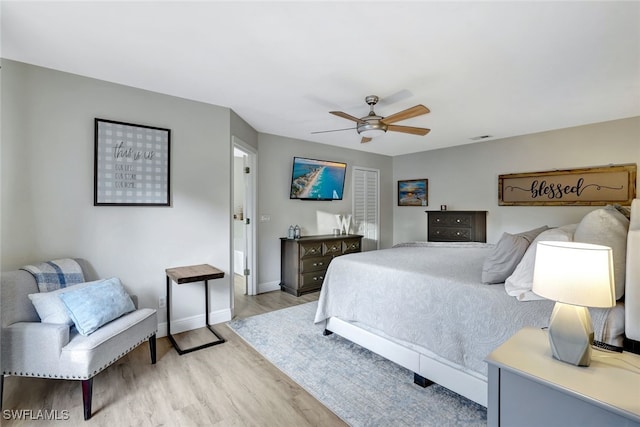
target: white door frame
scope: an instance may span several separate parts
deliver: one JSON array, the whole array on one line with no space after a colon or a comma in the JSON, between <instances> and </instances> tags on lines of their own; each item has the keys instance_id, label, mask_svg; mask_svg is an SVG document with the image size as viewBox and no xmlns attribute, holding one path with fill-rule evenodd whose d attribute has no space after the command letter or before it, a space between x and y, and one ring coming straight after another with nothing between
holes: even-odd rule
<instances>
[{"instance_id":1,"label":"white door frame","mask_svg":"<svg viewBox=\"0 0 640 427\"><path fill-rule=\"evenodd\" d=\"M246 178L243 183L236 183L232 172L231 195L232 201L231 206L230 219L232 223L231 250L232 278L234 273L233 258L234 254L233 249L234 236L233 235L233 189L235 185L245 185L245 218L249 220L249 224L246 225L246 240L247 244L246 257L246 267L250 272L247 278L247 295L256 295L257 290L256 281L257 275L256 264L256 204L257 174L257 152L254 148L235 136L232 136L232 142L233 148L237 148L247 154L246 162L246 166L250 168L250 173L244 175ZM232 298L232 310L234 305L233 279L231 282L232 290L231 294ZM234 161L234 154L232 149L231 156L232 166Z\"/></svg>"}]
</instances>

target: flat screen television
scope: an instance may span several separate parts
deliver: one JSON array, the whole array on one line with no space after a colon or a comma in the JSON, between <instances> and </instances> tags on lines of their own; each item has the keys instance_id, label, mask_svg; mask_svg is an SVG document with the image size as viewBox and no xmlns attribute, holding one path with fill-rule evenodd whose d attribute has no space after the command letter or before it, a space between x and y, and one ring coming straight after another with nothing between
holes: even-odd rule
<instances>
[{"instance_id":1,"label":"flat screen television","mask_svg":"<svg viewBox=\"0 0 640 427\"><path fill-rule=\"evenodd\" d=\"M309 200L342 200L343 194L347 163L312 159L298 157L294 157L293 161L292 176L290 194L290 199Z\"/></svg>"}]
</instances>

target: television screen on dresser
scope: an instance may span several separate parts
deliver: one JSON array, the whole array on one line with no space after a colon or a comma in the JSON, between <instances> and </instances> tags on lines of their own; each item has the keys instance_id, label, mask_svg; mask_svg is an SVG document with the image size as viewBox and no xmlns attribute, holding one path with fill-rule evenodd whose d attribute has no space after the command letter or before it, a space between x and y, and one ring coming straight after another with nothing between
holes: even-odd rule
<instances>
[{"instance_id":1,"label":"television screen on dresser","mask_svg":"<svg viewBox=\"0 0 640 427\"><path fill-rule=\"evenodd\" d=\"M293 161L291 185L290 190L290 199L307 200L342 200L343 195L347 163L333 161L319 160L300 157L294 157Z\"/></svg>"}]
</instances>

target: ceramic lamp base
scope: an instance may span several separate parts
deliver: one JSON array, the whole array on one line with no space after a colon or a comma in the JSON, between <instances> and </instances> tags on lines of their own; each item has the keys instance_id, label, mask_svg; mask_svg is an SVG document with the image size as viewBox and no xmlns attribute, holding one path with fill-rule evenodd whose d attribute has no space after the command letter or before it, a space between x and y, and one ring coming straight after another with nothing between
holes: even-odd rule
<instances>
[{"instance_id":1,"label":"ceramic lamp base","mask_svg":"<svg viewBox=\"0 0 640 427\"><path fill-rule=\"evenodd\" d=\"M591 347L594 335L591 318L587 307L577 306L556 302L551 316L549 328L549 339L552 351L553 357L564 362L579 366L589 366L591 359Z\"/></svg>"}]
</instances>

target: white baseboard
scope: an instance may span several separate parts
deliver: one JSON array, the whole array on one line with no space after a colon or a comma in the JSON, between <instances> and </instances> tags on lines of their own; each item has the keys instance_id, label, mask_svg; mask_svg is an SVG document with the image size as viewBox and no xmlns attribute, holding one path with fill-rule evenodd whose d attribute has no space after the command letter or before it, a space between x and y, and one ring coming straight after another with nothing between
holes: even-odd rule
<instances>
[{"instance_id":1,"label":"white baseboard","mask_svg":"<svg viewBox=\"0 0 640 427\"><path fill-rule=\"evenodd\" d=\"M201 315L193 316L181 319L174 319L171 323L171 333L175 334L204 327L206 322L205 315ZM227 322L231 320L231 310L228 308L220 310L214 312L210 312L209 319L211 325ZM167 336L167 322L158 323L158 328L157 337L162 337Z\"/></svg>"},{"instance_id":2,"label":"white baseboard","mask_svg":"<svg viewBox=\"0 0 640 427\"><path fill-rule=\"evenodd\" d=\"M280 290L280 281L273 281L271 282L259 283L257 286L257 290L256 290L258 294L263 293L269 292L277 290Z\"/></svg>"}]
</instances>

